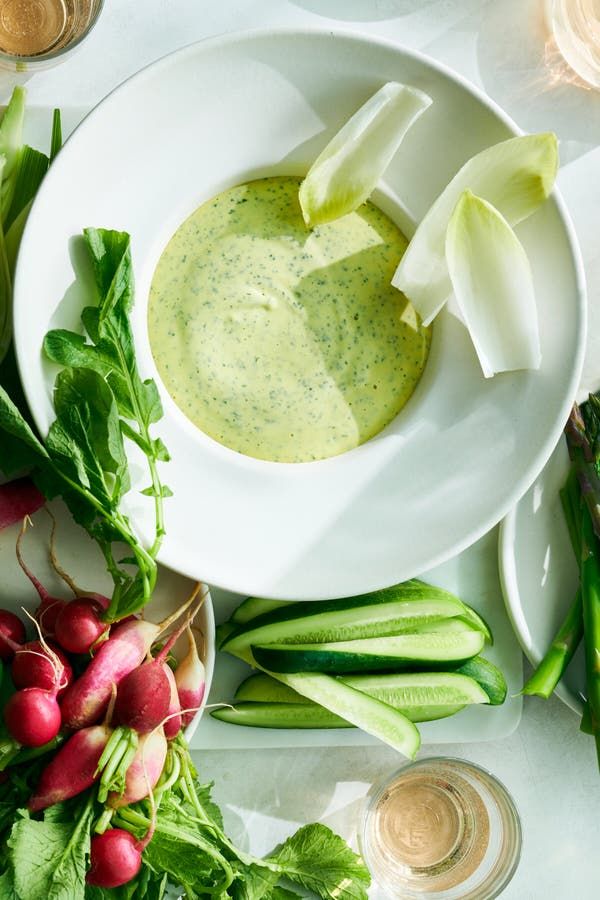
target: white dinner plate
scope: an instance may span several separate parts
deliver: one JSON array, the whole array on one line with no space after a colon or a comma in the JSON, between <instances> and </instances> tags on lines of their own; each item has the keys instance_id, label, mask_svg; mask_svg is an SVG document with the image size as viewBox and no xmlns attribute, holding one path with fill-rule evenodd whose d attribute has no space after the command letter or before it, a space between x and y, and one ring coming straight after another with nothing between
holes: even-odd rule
<instances>
[{"instance_id":1,"label":"white dinner plate","mask_svg":"<svg viewBox=\"0 0 600 900\"><path fill-rule=\"evenodd\" d=\"M379 437L335 459L297 465L275 464L248 458L222 447L195 428L175 406L160 384L166 415L158 429L173 457L163 476L175 494L166 504L167 536L159 559L171 568L237 592L296 599L351 595L404 580L458 553L492 527L527 489L549 456L573 398L581 366L585 325L582 268L569 220L557 193L517 231L531 259L540 316L543 362L540 371L512 373L484 380L465 328L447 311L435 323L431 355L423 377L408 405ZM262 174L305 172L327 140L384 81L400 80L428 92L435 102L408 133L381 186L386 208L402 227L419 220L460 165L478 150L517 133L517 128L497 106L445 67L389 42L342 32L281 30L229 35L191 46L147 67L111 94L84 120L56 159L37 196L23 239L15 284L15 341L24 389L38 428L45 433L52 419L51 393L54 371L41 354L43 336L50 327L77 328L85 291L75 279L79 248L73 238L89 225L125 229L131 234L137 292L133 326L142 373L157 376L149 347L146 322L147 291L160 253L175 229L200 203L226 187ZM152 503L134 490L127 497L127 511L147 537L152 526ZM133 453L134 488L145 487L145 471Z\"/></svg>"},{"instance_id":2,"label":"white dinner plate","mask_svg":"<svg viewBox=\"0 0 600 900\"><path fill-rule=\"evenodd\" d=\"M578 584L578 568L572 549L560 502L559 492L565 482L568 471L568 454L565 441L561 439L549 461L530 489L502 523L499 544L500 572L506 607L524 652L534 666L540 661L566 614L574 598ZM585 667L582 647L580 647L556 690L557 695L577 713L582 714L582 700L585 695Z\"/></svg>"}]
</instances>

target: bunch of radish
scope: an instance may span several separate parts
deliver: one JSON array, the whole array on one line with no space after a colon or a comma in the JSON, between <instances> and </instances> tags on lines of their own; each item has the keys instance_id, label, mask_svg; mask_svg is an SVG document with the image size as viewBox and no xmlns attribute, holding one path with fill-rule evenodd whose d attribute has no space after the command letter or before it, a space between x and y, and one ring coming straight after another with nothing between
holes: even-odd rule
<instances>
[{"instance_id":1,"label":"bunch of radish","mask_svg":"<svg viewBox=\"0 0 600 900\"><path fill-rule=\"evenodd\" d=\"M26 566L21 550L25 524L17 542L17 556L21 567L37 591L40 603L33 617L24 611L22 618L7 610L0 610L0 657L9 669L14 689L2 712L11 747L3 746L2 768L18 763L24 750L49 754L28 805L32 814L69 799L96 785L98 801L106 805L92 840L88 883L109 889L130 881L140 870L143 849L152 838L153 824L141 841L122 828L110 828L111 819L118 809L149 797L151 801L167 765L169 747L202 704L206 676L190 626L202 602L199 584L192 595L178 610L158 625L135 616L109 625L102 619L109 602L105 596L80 592L56 562L52 547L51 560L76 595L71 600L52 596ZM173 672L171 650L185 630L188 637L188 652ZM31 640L26 640L26 618L38 634Z\"/></svg>"}]
</instances>

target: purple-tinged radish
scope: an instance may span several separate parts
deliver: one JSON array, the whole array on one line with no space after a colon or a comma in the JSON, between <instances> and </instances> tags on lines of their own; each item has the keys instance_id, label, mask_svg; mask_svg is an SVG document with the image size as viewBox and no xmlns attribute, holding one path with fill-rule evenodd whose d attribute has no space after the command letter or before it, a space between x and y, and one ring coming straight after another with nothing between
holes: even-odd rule
<instances>
[{"instance_id":1,"label":"purple-tinged radish","mask_svg":"<svg viewBox=\"0 0 600 900\"><path fill-rule=\"evenodd\" d=\"M103 611L102 607L92 600L85 598L78 598L65 604L58 615L55 625L55 638L62 648L68 652L75 654L86 654L103 639L108 636L109 626L101 620L100 616Z\"/></svg>"},{"instance_id":2,"label":"purple-tinged radish","mask_svg":"<svg viewBox=\"0 0 600 900\"><path fill-rule=\"evenodd\" d=\"M25 517L33 514L45 504L45 498L29 478L20 478L0 486L0 530L22 521Z\"/></svg>"},{"instance_id":3,"label":"purple-tinged radish","mask_svg":"<svg viewBox=\"0 0 600 900\"><path fill-rule=\"evenodd\" d=\"M70 799L90 787L99 777L97 769L100 758L112 733L112 729L105 724L101 724L80 730L74 734L62 745L42 772L36 789L28 803L29 811L37 812L57 803Z\"/></svg>"},{"instance_id":4,"label":"purple-tinged radish","mask_svg":"<svg viewBox=\"0 0 600 900\"><path fill-rule=\"evenodd\" d=\"M25 627L21 619L12 612L4 609L0 609L0 659L6 661L12 659L17 649L25 640L26 634Z\"/></svg>"},{"instance_id":5,"label":"purple-tinged radish","mask_svg":"<svg viewBox=\"0 0 600 900\"><path fill-rule=\"evenodd\" d=\"M188 641L188 652L175 671L175 680L177 687L181 709L188 711L182 713L183 726L188 726L193 719L196 711L201 707L205 692L206 684L205 668L199 656L195 639L191 628L189 625L186 630Z\"/></svg>"},{"instance_id":6,"label":"purple-tinged radish","mask_svg":"<svg viewBox=\"0 0 600 900\"><path fill-rule=\"evenodd\" d=\"M90 868L86 877L87 883L91 885L106 889L116 888L129 882L138 874L142 863L142 852L147 843L147 839L139 841L128 831L118 828L113 828L92 837L90 849Z\"/></svg>"},{"instance_id":7,"label":"purple-tinged radish","mask_svg":"<svg viewBox=\"0 0 600 900\"><path fill-rule=\"evenodd\" d=\"M17 691L11 696L4 708L4 718L8 731L17 742L26 747L39 747L51 741L59 732L61 725L61 712L56 697L56 692L44 690L40 688L32 687Z\"/></svg>"},{"instance_id":8,"label":"purple-tinged radish","mask_svg":"<svg viewBox=\"0 0 600 900\"><path fill-rule=\"evenodd\" d=\"M68 659L61 649L49 643L36 640L24 644L16 649L11 668L11 674L14 685L18 688L38 687L50 691L55 691L59 699L73 679L73 671Z\"/></svg>"},{"instance_id":9,"label":"purple-tinged radish","mask_svg":"<svg viewBox=\"0 0 600 900\"><path fill-rule=\"evenodd\" d=\"M182 725L181 707L178 694L174 673L168 664L164 662L163 667L169 683L170 691L170 697L167 717L164 723L164 730L167 740L171 740L176 737L180 730Z\"/></svg>"},{"instance_id":10,"label":"purple-tinged radish","mask_svg":"<svg viewBox=\"0 0 600 900\"><path fill-rule=\"evenodd\" d=\"M200 588L199 584L192 595L179 609L160 624L154 624L142 619L131 620L113 627L108 639L102 643L82 675L71 684L62 698L61 707L64 727L75 730L93 724L103 715L109 703L113 685L119 686L123 679L142 663L159 634L170 626L193 602Z\"/></svg>"},{"instance_id":11,"label":"purple-tinged radish","mask_svg":"<svg viewBox=\"0 0 600 900\"><path fill-rule=\"evenodd\" d=\"M108 797L107 805L115 809L137 802L149 796L156 786L163 771L166 760L168 746L163 727L141 736L136 753L127 771L125 779L125 788L122 795L112 791Z\"/></svg>"}]
</instances>

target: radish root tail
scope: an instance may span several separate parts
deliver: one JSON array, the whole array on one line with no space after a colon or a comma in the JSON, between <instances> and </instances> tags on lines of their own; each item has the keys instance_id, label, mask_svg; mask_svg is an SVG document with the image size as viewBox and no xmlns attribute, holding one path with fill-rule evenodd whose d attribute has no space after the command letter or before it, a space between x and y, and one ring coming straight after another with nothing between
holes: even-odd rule
<instances>
[{"instance_id":1,"label":"radish root tail","mask_svg":"<svg viewBox=\"0 0 600 900\"><path fill-rule=\"evenodd\" d=\"M75 597L82 596L84 592L79 588L72 578L62 567L58 561L56 553L56 540L57 524L56 519L49 507L45 507L47 513L51 519L52 523L51 529L49 553L49 560L52 567L56 573L65 583L73 593Z\"/></svg>"},{"instance_id":2,"label":"radish root tail","mask_svg":"<svg viewBox=\"0 0 600 900\"><path fill-rule=\"evenodd\" d=\"M37 632L39 640L46 653L44 654L27 649L19 652L29 653L40 657L49 659L54 671L56 687L57 692L61 690L68 685L68 680L64 680L65 672L64 668L59 658L55 652L46 641L42 632L40 624L24 607L21 607L22 611L32 622Z\"/></svg>"}]
</instances>

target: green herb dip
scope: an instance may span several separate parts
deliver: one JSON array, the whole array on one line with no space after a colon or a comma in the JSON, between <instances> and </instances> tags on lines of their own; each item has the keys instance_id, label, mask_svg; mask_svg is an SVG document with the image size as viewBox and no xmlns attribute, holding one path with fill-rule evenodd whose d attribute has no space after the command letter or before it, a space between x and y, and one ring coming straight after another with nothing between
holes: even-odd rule
<instances>
[{"instance_id":1,"label":"green herb dip","mask_svg":"<svg viewBox=\"0 0 600 900\"><path fill-rule=\"evenodd\" d=\"M311 231L304 225L298 202L299 177L270 177L234 187L201 206L178 228L161 256L151 286L148 320L150 343L159 374L177 405L194 424L221 444L250 456L278 462L302 462L330 457L355 447L380 432L407 403L425 367L430 343L430 329L423 328L412 306L389 282L408 242L393 222L372 203L363 204L358 211Z\"/></svg>"}]
</instances>

